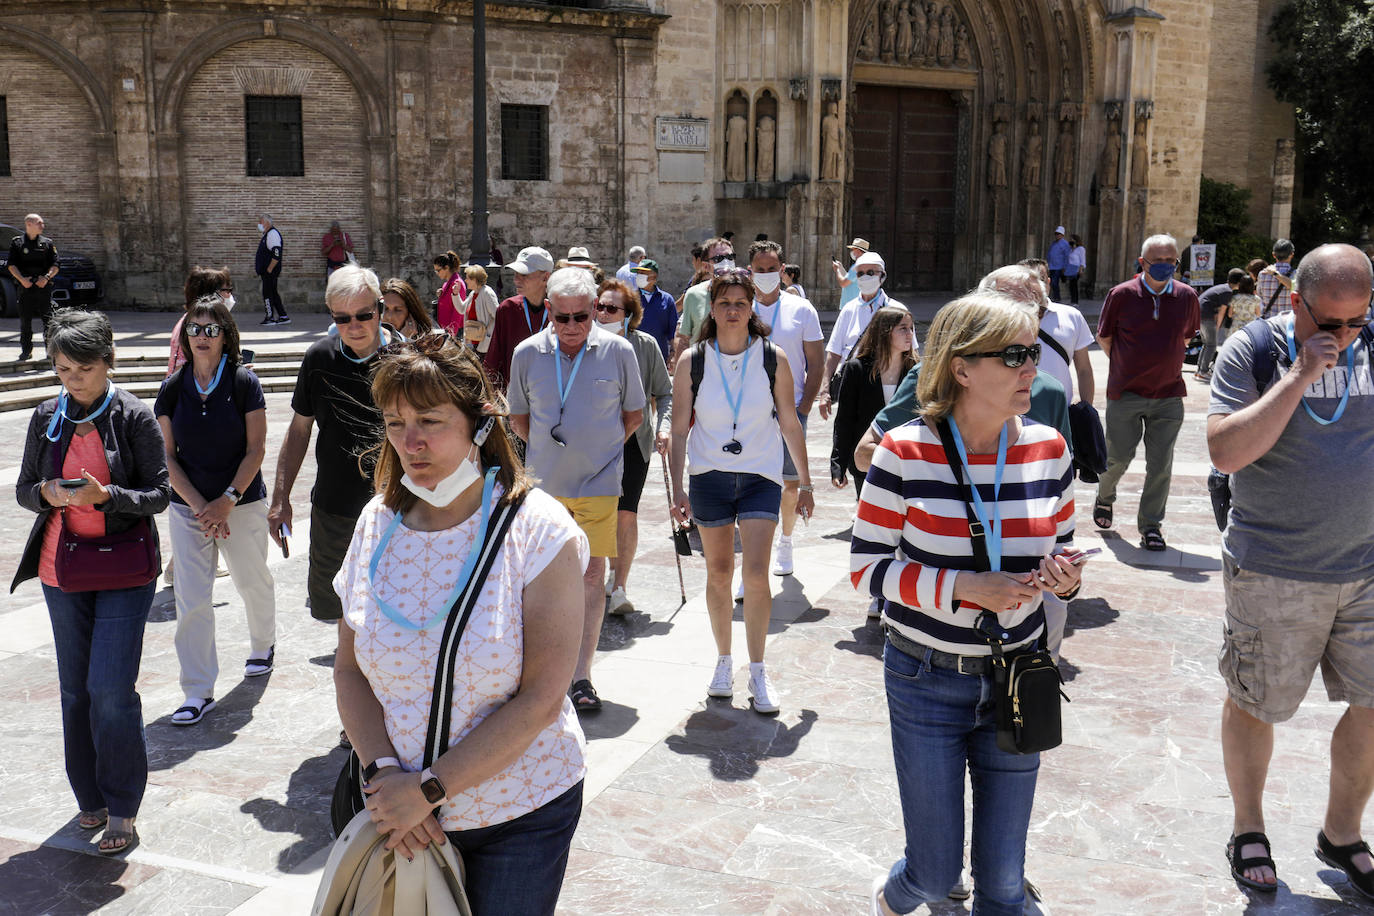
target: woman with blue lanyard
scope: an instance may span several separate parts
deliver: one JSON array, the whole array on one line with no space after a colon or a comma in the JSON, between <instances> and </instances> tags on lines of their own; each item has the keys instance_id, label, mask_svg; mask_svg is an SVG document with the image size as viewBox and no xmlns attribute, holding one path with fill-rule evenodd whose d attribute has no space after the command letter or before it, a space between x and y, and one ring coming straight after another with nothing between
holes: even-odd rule
<instances>
[{"instance_id":1,"label":"woman with blue lanyard","mask_svg":"<svg viewBox=\"0 0 1374 916\"><path fill-rule=\"evenodd\" d=\"M431 334L384 350L373 377L372 394L384 417L385 437L377 448L377 496L364 508L334 586L344 606L334 673L338 710L362 765L367 811L389 847L410 859L430 843L453 843L466 868L466 892L474 916L553 914L581 810L585 740L567 691L577 659L583 620L582 573L588 561L588 541L563 507L528 478L500 419L500 400L474 351L445 335Z\"/></svg>"},{"instance_id":2,"label":"woman with blue lanyard","mask_svg":"<svg viewBox=\"0 0 1374 916\"><path fill-rule=\"evenodd\" d=\"M78 826L88 831L107 826L97 848L102 855L122 855L138 843L134 825L147 781L147 758L140 697L136 690L144 631L161 562L153 516L167 507L169 488L161 435L152 411L137 397L115 386L108 376L115 360L112 327L103 312L60 308L47 323L46 346L63 392L38 406L30 423L16 489L19 504L37 514L11 587L38 576L53 628L61 697L66 773L79 805ZM58 554L75 555L88 548L119 554L122 568L75 568Z\"/></svg>"},{"instance_id":3,"label":"woman with blue lanyard","mask_svg":"<svg viewBox=\"0 0 1374 916\"><path fill-rule=\"evenodd\" d=\"M683 524L694 518L700 532L707 569L706 603L719 656L707 695L722 698L733 697L732 617L733 605L730 587L734 570L734 529L737 522L742 546L743 612L749 661L749 687L752 709L762 714L777 715L780 699L764 666L764 648L773 605L768 580L768 563L774 530L780 518L782 490L782 447L785 442L801 477L796 513L805 521L815 509L803 431L795 407L793 376L786 355L767 338L770 330L754 311L755 288L749 270L732 269L714 277L709 288L710 310L700 329L698 341L675 365L670 455L674 519ZM684 464L690 472L690 488L683 489Z\"/></svg>"},{"instance_id":4,"label":"woman with blue lanyard","mask_svg":"<svg viewBox=\"0 0 1374 916\"><path fill-rule=\"evenodd\" d=\"M870 912L875 916L908 913L924 902L943 899L960 879L963 863L965 777L970 775L973 788L971 861L977 916L1020 916L1023 907L1025 846L1036 784L1038 754L1010 754L997 747L990 645L977 627L991 617L1007 635L1002 644L1009 655L1044 640L1043 590L1068 598L1078 593L1081 569L1066 557L1074 532L1073 469L1069 450L1059 431L1025 419L1040 350L1035 310L999 294L975 293L944 306L931 327L919 382L920 419L890 431L877 448L859 503L851 543L851 571L857 589L885 600L884 673L897 778L906 836L905 857L874 882ZM986 562L971 540L971 512L985 531Z\"/></svg>"},{"instance_id":5,"label":"woman with blue lanyard","mask_svg":"<svg viewBox=\"0 0 1374 916\"><path fill-rule=\"evenodd\" d=\"M250 642L244 677L267 675L274 667L275 619L275 584L267 566L268 536L266 491L260 470L265 455L266 424L265 397L257 376L241 365L239 333L228 309L218 294L200 298L188 309L179 340L188 361L164 381L154 407L162 432L173 495L168 527L177 571L174 589L177 613L176 644L184 702L171 716L173 726L194 726L213 708L218 667L213 600L217 556L222 556L245 607Z\"/></svg>"}]
</instances>

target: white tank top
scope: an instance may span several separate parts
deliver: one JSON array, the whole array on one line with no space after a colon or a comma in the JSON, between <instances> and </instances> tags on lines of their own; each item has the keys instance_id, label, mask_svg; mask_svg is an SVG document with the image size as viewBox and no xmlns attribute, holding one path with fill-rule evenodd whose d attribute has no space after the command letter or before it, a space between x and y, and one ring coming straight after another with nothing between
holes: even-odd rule
<instances>
[{"instance_id":1,"label":"white tank top","mask_svg":"<svg viewBox=\"0 0 1374 916\"><path fill-rule=\"evenodd\" d=\"M688 435L687 449L689 474L698 474L713 470L756 474L782 484L783 443L777 419L774 415L775 403L763 362L763 340L757 337L749 347L746 367L744 354L718 356L710 342L702 344L705 350L704 372L695 399L695 421ZM737 424L722 382L722 370L732 396L737 397L744 385ZM734 439L740 443L741 451L736 455L721 448Z\"/></svg>"}]
</instances>

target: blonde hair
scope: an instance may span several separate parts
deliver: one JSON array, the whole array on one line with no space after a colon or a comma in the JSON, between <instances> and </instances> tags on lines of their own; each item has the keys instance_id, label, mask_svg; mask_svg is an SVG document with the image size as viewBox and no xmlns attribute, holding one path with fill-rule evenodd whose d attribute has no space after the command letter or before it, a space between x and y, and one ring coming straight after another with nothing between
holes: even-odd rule
<instances>
[{"instance_id":1,"label":"blonde hair","mask_svg":"<svg viewBox=\"0 0 1374 916\"><path fill-rule=\"evenodd\" d=\"M481 286L486 284L488 279L488 274L482 266L478 265L471 265L464 270L465 277L472 286Z\"/></svg>"},{"instance_id":2,"label":"blonde hair","mask_svg":"<svg viewBox=\"0 0 1374 916\"><path fill-rule=\"evenodd\" d=\"M928 334L917 390L920 415L931 423L949 415L963 390L954 374L952 362L955 357L1002 349L1027 332L1034 333L1038 326L1035 308L999 293L973 292L947 304L937 313Z\"/></svg>"}]
</instances>

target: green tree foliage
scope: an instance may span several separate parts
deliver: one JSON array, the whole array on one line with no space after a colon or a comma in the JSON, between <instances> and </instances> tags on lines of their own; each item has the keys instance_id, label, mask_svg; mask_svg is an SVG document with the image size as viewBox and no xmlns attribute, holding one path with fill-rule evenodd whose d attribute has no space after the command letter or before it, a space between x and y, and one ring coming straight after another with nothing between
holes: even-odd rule
<instances>
[{"instance_id":1,"label":"green tree foliage","mask_svg":"<svg viewBox=\"0 0 1374 916\"><path fill-rule=\"evenodd\" d=\"M1249 219L1248 206L1251 192L1232 183L1214 180L1203 176L1201 182L1197 223L1198 233L1205 241L1217 244L1215 277L1224 278L1228 270L1234 267L1244 268L1248 261L1257 257L1269 259L1273 239L1249 234L1248 229Z\"/></svg>"},{"instance_id":2,"label":"green tree foliage","mask_svg":"<svg viewBox=\"0 0 1374 916\"><path fill-rule=\"evenodd\" d=\"M1278 98L1296 106L1299 138L1308 167L1305 174L1321 176L1321 188L1308 188L1309 193L1327 195L1336 209L1355 224L1368 224L1374 217L1374 170L1369 159L1374 148L1374 5L1370 0L1292 0L1277 11L1268 28L1277 50L1267 69L1270 86Z\"/></svg>"}]
</instances>

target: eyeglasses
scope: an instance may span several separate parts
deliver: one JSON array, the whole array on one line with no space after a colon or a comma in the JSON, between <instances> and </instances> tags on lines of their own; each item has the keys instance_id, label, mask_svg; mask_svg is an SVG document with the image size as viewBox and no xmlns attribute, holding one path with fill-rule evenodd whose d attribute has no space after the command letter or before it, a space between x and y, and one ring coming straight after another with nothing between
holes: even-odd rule
<instances>
[{"instance_id":1,"label":"eyeglasses","mask_svg":"<svg viewBox=\"0 0 1374 916\"><path fill-rule=\"evenodd\" d=\"M1037 343L1030 346L1015 344L1010 345L1000 351L960 354L956 354L968 358L1000 358L1006 367L1013 368L1020 368L1029 356L1033 364L1038 365L1041 354L1041 345Z\"/></svg>"},{"instance_id":2,"label":"eyeglasses","mask_svg":"<svg viewBox=\"0 0 1374 916\"><path fill-rule=\"evenodd\" d=\"M590 312L580 312L571 314L555 314L551 317L559 324L568 324L569 322L584 323L588 321L590 317ZM600 310L599 304L597 309Z\"/></svg>"},{"instance_id":3,"label":"eyeglasses","mask_svg":"<svg viewBox=\"0 0 1374 916\"><path fill-rule=\"evenodd\" d=\"M221 295L229 294L230 296L234 292L234 288L231 284L220 288L218 291Z\"/></svg>"},{"instance_id":4,"label":"eyeglasses","mask_svg":"<svg viewBox=\"0 0 1374 916\"><path fill-rule=\"evenodd\" d=\"M210 324L204 325L193 323L186 325L186 330L188 337L197 337L203 335L208 338L212 339L220 336L223 329L219 324Z\"/></svg>"},{"instance_id":5,"label":"eyeglasses","mask_svg":"<svg viewBox=\"0 0 1374 916\"><path fill-rule=\"evenodd\" d=\"M734 257L733 253L727 253L725 254L710 256L704 259L714 263L720 263L727 260L732 260Z\"/></svg>"},{"instance_id":6,"label":"eyeglasses","mask_svg":"<svg viewBox=\"0 0 1374 916\"><path fill-rule=\"evenodd\" d=\"M378 311L369 309L352 315L344 314L343 315L331 313L331 317L334 323L339 326L345 326L356 320L361 323L365 323L373 320L377 316Z\"/></svg>"},{"instance_id":7,"label":"eyeglasses","mask_svg":"<svg viewBox=\"0 0 1374 916\"><path fill-rule=\"evenodd\" d=\"M602 303L598 302L595 307L596 312L613 315L618 313L625 312L624 308L607 303Z\"/></svg>"},{"instance_id":8,"label":"eyeglasses","mask_svg":"<svg viewBox=\"0 0 1374 916\"><path fill-rule=\"evenodd\" d=\"M1374 297L1371 302L1367 307L1364 315L1358 318L1332 322L1321 322L1300 293L1299 298L1317 329L1324 332L1334 332L1344 329L1361 329L1370 323L1370 308L1374 306Z\"/></svg>"},{"instance_id":9,"label":"eyeglasses","mask_svg":"<svg viewBox=\"0 0 1374 916\"><path fill-rule=\"evenodd\" d=\"M873 270L856 271L856 276L879 276L881 272L877 269L871 269Z\"/></svg>"}]
</instances>

